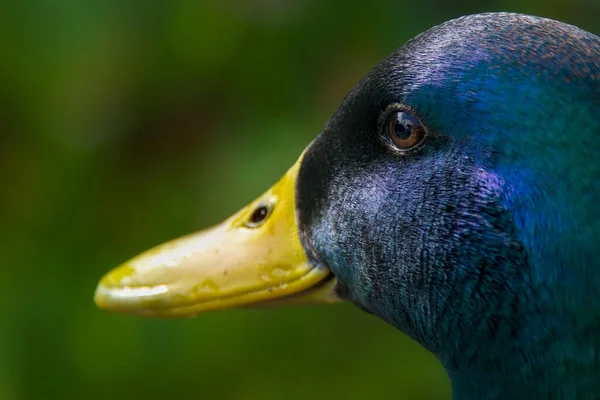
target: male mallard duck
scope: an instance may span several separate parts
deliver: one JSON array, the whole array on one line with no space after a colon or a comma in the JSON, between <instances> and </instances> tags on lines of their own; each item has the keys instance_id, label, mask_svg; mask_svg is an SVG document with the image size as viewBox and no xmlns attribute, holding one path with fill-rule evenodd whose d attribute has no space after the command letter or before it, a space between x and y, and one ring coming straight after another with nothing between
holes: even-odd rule
<instances>
[{"instance_id":1,"label":"male mallard duck","mask_svg":"<svg viewBox=\"0 0 600 400\"><path fill-rule=\"evenodd\" d=\"M349 93L326 126L281 181L254 202L215 228L169 242L137 257L105 276L96 291L96 304L105 309L150 316L187 316L232 306L350 301L402 330L435 354L448 371L456 399L499 399L600 398L600 38L575 27L547 19L507 13L490 13L455 19L419 35L379 64Z\"/></svg>"}]
</instances>

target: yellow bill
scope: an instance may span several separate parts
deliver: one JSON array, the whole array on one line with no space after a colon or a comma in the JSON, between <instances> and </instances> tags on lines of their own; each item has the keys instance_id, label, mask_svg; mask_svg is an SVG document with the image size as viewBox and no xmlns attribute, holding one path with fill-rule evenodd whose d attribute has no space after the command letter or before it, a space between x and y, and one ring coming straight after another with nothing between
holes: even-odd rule
<instances>
[{"instance_id":1,"label":"yellow bill","mask_svg":"<svg viewBox=\"0 0 600 400\"><path fill-rule=\"evenodd\" d=\"M136 257L108 273L101 281L96 290L95 301L100 308L125 313L161 317L193 316L203 312L226 308L249 306L261 307L294 304L327 303L340 301L334 291L336 280L327 268L311 266L299 241L295 205L295 184L301 158L277 184L252 203L219 225L209 229L162 244Z\"/></svg>"}]
</instances>

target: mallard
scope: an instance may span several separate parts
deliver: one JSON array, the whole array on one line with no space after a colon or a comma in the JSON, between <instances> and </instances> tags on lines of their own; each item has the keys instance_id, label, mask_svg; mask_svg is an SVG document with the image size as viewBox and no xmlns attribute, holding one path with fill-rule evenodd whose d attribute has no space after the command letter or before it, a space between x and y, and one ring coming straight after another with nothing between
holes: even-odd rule
<instances>
[{"instance_id":1,"label":"mallard","mask_svg":"<svg viewBox=\"0 0 600 400\"><path fill-rule=\"evenodd\" d=\"M147 316L180 317L229 307L324 303L346 300L388 322L434 353L449 373L455 399L551 399L600 398L600 38L573 26L545 18L509 13L488 13L457 18L422 33L382 61L348 94L324 128L280 181L263 195L218 226L157 246L105 275L97 289L94 301L103 309Z\"/></svg>"}]
</instances>

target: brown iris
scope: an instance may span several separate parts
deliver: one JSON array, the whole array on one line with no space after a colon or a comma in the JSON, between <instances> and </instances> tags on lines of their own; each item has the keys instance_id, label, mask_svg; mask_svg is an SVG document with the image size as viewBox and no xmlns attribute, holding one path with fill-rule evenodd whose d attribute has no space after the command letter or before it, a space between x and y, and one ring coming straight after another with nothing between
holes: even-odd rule
<instances>
[{"instance_id":1,"label":"brown iris","mask_svg":"<svg viewBox=\"0 0 600 400\"><path fill-rule=\"evenodd\" d=\"M416 146L421 143L425 136L425 131L419 120L407 112L401 111L396 111L390 115L387 126L389 140L394 147L399 150L407 150Z\"/></svg>"}]
</instances>

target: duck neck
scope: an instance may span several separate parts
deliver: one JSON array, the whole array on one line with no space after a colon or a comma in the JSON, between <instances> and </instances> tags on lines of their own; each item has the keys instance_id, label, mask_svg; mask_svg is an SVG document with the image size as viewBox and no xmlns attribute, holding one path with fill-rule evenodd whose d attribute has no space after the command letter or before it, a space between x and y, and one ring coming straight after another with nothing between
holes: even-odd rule
<instances>
[{"instance_id":1,"label":"duck neck","mask_svg":"<svg viewBox=\"0 0 600 400\"><path fill-rule=\"evenodd\" d=\"M541 318L532 316L532 320L518 337L502 339L496 338L489 343L473 343L463 356L457 355L455 359L445 363L452 382L454 400L485 400L527 398L531 400L542 399L600 398L600 384L598 377L600 370L600 359L597 351L600 341L595 337L593 328L589 331L574 328L573 322L555 320L556 324L550 325L544 320L547 329L534 331L534 327L539 325Z\"/></svg>"}]
</instances>

